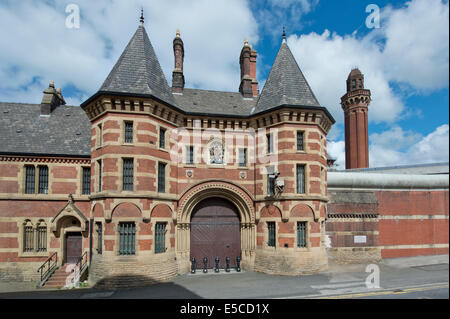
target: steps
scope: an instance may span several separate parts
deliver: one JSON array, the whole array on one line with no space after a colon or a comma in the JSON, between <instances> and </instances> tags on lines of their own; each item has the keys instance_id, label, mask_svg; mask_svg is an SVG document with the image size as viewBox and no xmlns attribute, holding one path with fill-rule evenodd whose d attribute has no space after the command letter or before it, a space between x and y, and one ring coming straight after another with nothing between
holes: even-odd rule
<instances>
[{"instance_id":1,"label":"steps","mask_svg":"<svg viewBox=\"0 0 450 319\"><path fill-rule=\"evenodd\" d=\"M56 270L43 286L43 288L50 288L54 289L60 287L64 287L66 284L67 277L73 272L66 272L67 266L70 266L70 264L64 264L60 268Z\"/></svg>"}]
</instances>

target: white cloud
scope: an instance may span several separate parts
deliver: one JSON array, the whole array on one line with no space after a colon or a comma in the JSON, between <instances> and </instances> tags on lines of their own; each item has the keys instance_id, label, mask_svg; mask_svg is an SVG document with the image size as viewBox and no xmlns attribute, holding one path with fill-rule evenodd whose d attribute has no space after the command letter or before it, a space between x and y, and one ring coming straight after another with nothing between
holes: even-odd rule
<instances>
[{"instance_id":1,"label":"white cloud","mask_svg":"<svg viewBox=\"0 0 450 319\"><path fill-rule=\"evenodd\" d=\"M329 141L327 144L327 152L330 157L334 159L335 159L335 164L336 168L340 170L345 169L345 142L343 141Z\"/></svg>"},{"instance_id":2,"label":"white cloud","mask_svg":"<svg viewBox=\"0 0 450 319\"><path fill-rule=\"evenodd\" d=\"M81 16L80 29L69 29L65 27L65 2L19 1L9 1L0 2L0 59L3 63L0 67L0 100L39 103L42 96L42 90L46 88L50 80L54 80L57 87L69 87L75 87L80 93L68 99L75 103L81 102L100 87L138 26L142 1L137 0L125 1L112 0L107 3L98 1L78 0ZM174 66L172 41L179 27L185 46L185 75L187 87L197 86L202 88L237 91L239 86L239 57L244 38L248 37L252 45L258 43L257 24L246 3L238 0L219 2L205 0L189 1L170 1L158 0L144 4L145 26L169 84Z\"/></svg>"},{"instance_id":3,"label":"white cloud","mask_svg":"<svg viewBox=\"0 0 450 319\"><path fill-rule=\"evenodd\" d=\"M343 112L340 106L340 97L346 93L346 78L353 67L359 67L365 76L365 87L371 90L372 102L369 108L369 122L395 122L407 111L402 101L402 96L392 90L391 82L395 82L401 87L407 87L412 93L425 90L437 90L448 86L449 58L448 34L449 5L439 0L415 0L398 9L387 8L382 11L382 24L380 29L376 29L363 37L358 37L357 32L344 36L325 30L322 34L312 33L299 36L293 35L288 38L289 45L320 103L327 107L338 122L343 122Z\"/></svg>"}]
</instances>

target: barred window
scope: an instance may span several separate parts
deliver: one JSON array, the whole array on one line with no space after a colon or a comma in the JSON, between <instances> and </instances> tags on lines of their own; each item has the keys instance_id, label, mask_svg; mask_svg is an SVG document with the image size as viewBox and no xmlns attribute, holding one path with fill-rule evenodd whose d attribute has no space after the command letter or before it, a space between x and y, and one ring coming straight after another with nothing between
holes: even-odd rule
<instances>
[{"instance_id":1,"label":"barred window","mask_svg":"<svg viewBox=\"0 0 450 319\"><path fill-rule=\"evenodd\" d=\"M162 128L160 128L159 133L159 147L164 149L165 147L165 134L166 130Z\"/></svg>"},{"instance_id":2,"label":"barred window","mask_svg":"<svg viewBox=\"0 0 450 319\"><path fill-rule=\"evenodd\" d=\"M157 222L155 225L155 253L162 253L166 251L165 243L166 223L161 222Z\"/></svg>"},{"instance_id":3,"label":"barred window","mask_svg":"<svg viewBox=\"0 0 450 319\"><path fill-rule=\"evenodd\" d=\"M82 184L82 194L85 195L89 195L90 193L90 185L91 175L91 171L90 167L83 167Z\"/></svg>"},{"instance_id":4,"label":"barred window","mask_svg":"<svg viewBox=\"0 0 450 319\"><path fill-rule=\"evenodd\" d=\"M37 227L37 251L40 252L46 252L47 250L47 226L44 224L42 224Z\"/></svg>"},{"instance_id":5,"label":"barred window","mask_svg":"<svg viewBox=\"0 0 450 319\"><path fill-rule=\"evenodd\" d=\"M267 141L267 153L271 154L272 152L273 154L273 134L268 134L266 135Z\"/></svg>"},{"instance_id":6,"label":"barred window","mask_svg":"<svg viewBox=\"0 0 450 319\"><path fill-rule=\"evenodd\" d=\"M97 146L100 146L98 147L102 146L102 138L103 134L102 129L102 124L99 124L98 127L98 139Z\"/></svg>"},{"instance_id":7,"label":"barred window","mask_svg":"<svg viewBox=\"0 0 450 319\"><path fill-rule=\"evenodd\" d=\"M98 160L97 162L98 172L98 192L101 192L102 188L102 160Z\"/></svg>"},{"instance_id":8,"label":"barred window","mask_svg":"<svg viewBox=\"0 0 450 319\"><path fill-rule=\"evenodd\" d=\"M125 143L133 143L133 122L125 122Z\"/></svg>"},{"instance_id":9,"label":"barred window","mask_svg":"<svg viewBox=\"0 0 450 319\"><path fill-rule=\"evenodd\" d=\"M297 165L296 170L297 189L297 193L300 194L304 194L305 192L305 165Z\"/></svg>"},{"instance_id":10,"label":"barred window","mask_svg":"<svg viewBox=\"0 0 450 319\"><path fill-rule=\"evenodd\" d=\"M274 168L275 167L271 166L267 168L267 192L268 196L274 196L275 194L275 173Z\"/></svg>"},{"instance_id":11,"label":"barred window","mask_svg":"<svg viewBox=\"0 0 450 319\"><path fill-rule=\"evenodd\" d=\"M247 149L243 148L245 149L239 149L239 166L242 167L246 167L247 165Z\"/></svg>"},{"instance_id":12,"label":"barred window","mask_svg":"<svg viewBox=\"0 0 450 319\"><path fill-rule=\"evenodd\" d=\"M303 151L304 149L304 132L300 131L298 131L297 134L297 150L299 151Z\"/></svg>"},{"instance_id":13,"label":"barred window","mask_svg":"<svg viewBox=\"0 0 450 319\"><path fill-rule=\"evenodd\" d=\"M96 222L96 226L97 240L97 247L96 249L98 254L102 254L102 223L100 222Z\"/></svg>"},{"instance_id":14,"label":"barred window","mask_svg":"<svg viewBox=\"0 0 450 319\"><path fill-rule=\"evenodd\" d=\"M275 247L276 235L275 226L275 222L269 222L267 223L268 227L268 246L273 247Z\"/></svg>"},{"instance_id":15,"label":"barred window","mask_svg":"<svg viewBox=\"0 0 450 319\"><path fill-rule=\"evenodd\" d=\"M135 253L135 234L136 232L135 223L131 222L123 222L119 223L119 235L120 239L119 254L122 255L134 255Z\"/></svg>"},{"instance_id":16,"label":"barred window","mask_svg":"<svg viewBox=\"0 0 450 319\"><path fill-rule=\"evenodd\" d=\"M33 166L26 166L25 181L25 193L28 194L34 194L35 192L35 167Z\"/></svg>"},{"instance_id":17,"label":"barred window","mask_svg":"<svg viewBox=\"0 0 450 319\"><path fill-rule=\"evenodd\" d=\"M301 248L305 248L307 246L306 241L307 223L305 222L298 222L297 225L297 246Z\"/></svg>"},{"instance_id":18,"label":"barred window","mask_svg":"<svg viewBox=\"0 0 450 319\"><path fill-rule=\"evenodd\" d=\"M194 147L192 146L187 146L186 149L186 164L194 164Z\"/></svg>"},{"instance_id":19,"label":"barred window","mask_svg":"<svg viewBox=\"0 0 450 319\"><path fill-rule=\"evenodd\" d=\"M158 165L158 192L163 193L165 192L165 173L166 163L159 162Z\"/></svg>"},{"instance_id":20,"label":"barred window","mask_svg":"<svg viewBox=\"0 0 450 319\"><path fill-rule=\"evenodd\" d=\"M40 166L38 167L39 171L39 182L38 193L41 194L48 194L48 167L46 166Z\"/></svg>"},{"instance_id":21,"label":"barred window","mask_svg":"<svg viewBox=\"0 0 450 319\"><path fill-rule=\"evenodd\" d=\"M24 225L23 234L23 251L26 252L32 252L34 249L34 233L33 226L29 222Z\"/></svg>"},{"instance_id":22,"label":"barred window","mask_svg":"<svg viewBox=\"0 0 450 319\"><path fill-rule=\"evenodd\" d=\"M133 189L133 180L134 176L133 172L134 168L133 167L133 159L123 159L123 190L128 190L132 191Z\"/></svg>"}]
</instances>

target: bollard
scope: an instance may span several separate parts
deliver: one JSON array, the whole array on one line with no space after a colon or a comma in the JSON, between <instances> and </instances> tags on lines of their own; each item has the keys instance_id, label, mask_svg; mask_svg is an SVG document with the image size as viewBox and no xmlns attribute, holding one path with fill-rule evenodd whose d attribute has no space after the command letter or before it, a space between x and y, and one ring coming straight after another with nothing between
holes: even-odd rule
<instances>
[{"instance_id":1,"label":"bollard","mask_svg":"<svg viewBox=\"0 0 450 319\"><path fill-rule=\"evenodd\" d=\"M196 261L195 257L192 257L191 262L191 273L194 273L192 274L196 273Z\"/></svg>"},{"instance_id":2,"label":"bollard","mask_svg":"<svg viewBox=\"0 0 450 319\"><path fill-rule=\"evenodd\" d=\"M204 273L207 273L207 269L208 259L207 257L204 257L203 261L204 265L203 270Z\"/></svg>"},{"instance_id":3,"label":"bollard","mask_svg":"<svg viewBox=\"0 0 450 319\"><path fill-rule=\"evenodd\" d=\"M226 257L226 272L230 272L230 257Z\"/></svg>"},{"instance_id":4,"label":"bollard","mask_svg":"<svg viewBox=\"0 0 450 319\"><path fill-rule=\"evenodd\" d=\"M215 272L218 273L219 271L219 258L220 257L216 256L215 261Z\"/></svg>"},{"instance_id":5,"label":"bollard","mask_svg":"<svg viewBox=\"0 0 450 319\"><path fill-rule=\"evenodd\" d=\"M241 260L239 255L236 259L236 271L239 272L241 271L240 264L240 262Z\"/></svg>"}]
</instances>

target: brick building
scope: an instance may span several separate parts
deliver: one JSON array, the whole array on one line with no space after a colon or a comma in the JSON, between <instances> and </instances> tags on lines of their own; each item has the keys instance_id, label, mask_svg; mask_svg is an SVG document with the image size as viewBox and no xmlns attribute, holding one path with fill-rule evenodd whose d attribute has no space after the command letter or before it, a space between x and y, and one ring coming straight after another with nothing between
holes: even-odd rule
<instances>
[{"instance_id":1,"label":"brick building","mask_svg":"<svg viewBox=\"0 0 450 319\"><path fill-rule=\"evenodd\" d=\"M185 88L183 68L184 45L178 30L173 42L175 65L170 88L164 75L141 18L141 23L100 89L80 106L66 106L61 92L51 83L44 92L41 104L0 103L0 260L1 280L33 280L45 282L56 268L73 263L88 275L93 286L130 286L167 280L179 273L190 272L194 257L198 268L215 268L217 256L219 268L227 268L227 256L231 266L268 273L291 275L306 274L325 270L328 266L327 238L325 226L328 204L326 135L335 121L326 108L319 104L283 37L281 45L263 89L259 92L256 76L257 53L246 39L240 55L241 81L235 93ZM446 213L448 225L448 204L441 207Z\"/></svg>"}]
</instances>

